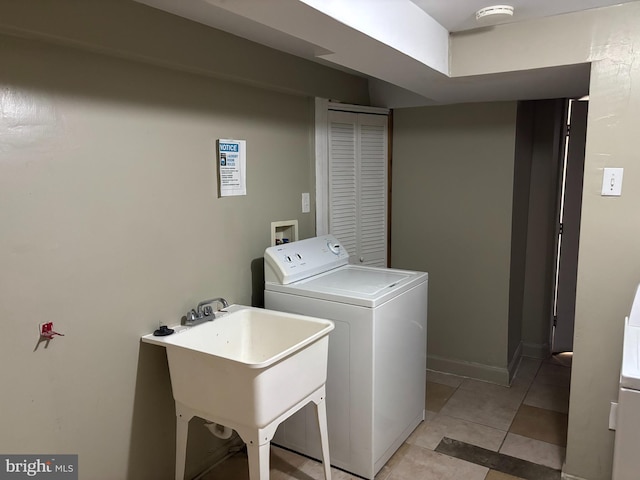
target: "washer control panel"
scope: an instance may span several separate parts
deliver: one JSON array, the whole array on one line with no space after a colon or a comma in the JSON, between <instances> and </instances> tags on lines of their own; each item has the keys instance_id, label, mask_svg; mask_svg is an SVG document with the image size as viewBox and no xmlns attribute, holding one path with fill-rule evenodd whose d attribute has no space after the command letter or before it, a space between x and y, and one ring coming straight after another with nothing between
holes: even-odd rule
<instances>
[{"instance_id":1,"label":"washer control panel","mask_svg":"<svg viewBox=\"0 0 640 480\"><path fill-rule=\"evenodd\" d=\"M331 270L340 266L348 264L349 254L335 237L331 235L320 236L295 242L287 243L267 248L264 255L265 265L265 281L281 284L287 284L297 281Z\"/></svg>"}]
</instances>

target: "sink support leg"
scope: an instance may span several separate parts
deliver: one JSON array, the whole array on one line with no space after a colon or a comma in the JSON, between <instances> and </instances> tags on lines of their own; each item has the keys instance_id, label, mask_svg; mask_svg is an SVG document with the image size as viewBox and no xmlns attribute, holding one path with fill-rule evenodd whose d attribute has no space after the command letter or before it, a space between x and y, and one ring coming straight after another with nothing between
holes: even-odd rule
<instances>
[{"instance_id":1,"label":"sink support leg","mask_svg":"<svg viewBox=\"0 0 640 480\"><path fill-rule=\"evenodd\" d=\"M270 442L274 435L280 421L275 421L262 428L237 427L236 431L245 443L247 447L249 470L249 480L269 480L270 476Z\"/></svg>"},{"instance_id":2,"label":"sink support leg","mask_svg":"<svg viewBox=\"0 0 640 480\"><path fill-rule=\"evenodd\" d=\"M197 416L212 422L224 424L235 430L247 446L249 465L249 474L250 480L269 480L270 460L270 443L279 424L310 402L316 405L317 418L321 437L321 445L325 480L331 480L326 408L325 397L325 384L263 427L249 426L219 418L206 412L192 409L176 401L176 417L177 421L176 442L176 461L175 480L184 480L186 461L188 430L188 425L191 418Z\"/></svg>"},{"instance_id":3,"label":"sink support leg","mask_svg":"<svg viewBox=\"0 0 640 480\"><path fill-rule=\"evenodd\" d=\"M320 430L322 455L325 480L331 480L331 470L329 452L327 421L325 395L325 385L321 387L263 428L253 428L242 426L233 426L247 446L249 461L249 480L269 480L269 466L270 442L274 435L279 424L311 401L315 404L316 408L318 425Z\"/></svg>"},{"instance_id":4,"label":"sink support leg","mask_svg":"<svg viewBox=\"0 0 640 480\"><path fill-rule=\"evenodd\" d=\"M176 407L176 461L175 480L183 480L185 475L187 446L188 432L189 421L192 417L177 406Z\"/></svg>"},{"instance_id":5,"label":"sink support leg","mask_svg":"<svg viewBox=\"0 0 640 480\"><path fill-rule=\"evenodd\" d=\"M270 442L268 442L262 445L247 444L249 467L249 474L250 480L269 480Z\"/></svg>"},{"instance_id":6,"label":"sink support leg","mask_svg":"<svg viewBox=\"0 0 640 480\"><path fill-rule=\"evenodd\" d=\"M324 391L319 402L316 403L317 418L320 434L322 458L324 470L324 476L325 480L331 480L331 469L329 453L328 435L327 424L326 405L324 395Z\"/></svg>"}]
</instances>

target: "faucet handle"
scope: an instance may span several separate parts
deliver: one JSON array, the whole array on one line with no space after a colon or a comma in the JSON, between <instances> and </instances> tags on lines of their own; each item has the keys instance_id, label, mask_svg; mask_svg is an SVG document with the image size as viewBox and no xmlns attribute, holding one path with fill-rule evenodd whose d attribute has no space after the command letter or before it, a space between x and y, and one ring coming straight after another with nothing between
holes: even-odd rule
<instances>
[{"instance_id":1,"label":"faucet handle","mask_svg":"<svg viewBox=\"0 0 640 480\"><path fill-rule=\"evenodd\" d=\"M187 321L194 321L198 318L198 314L196 313L195 309L191 309L187 314L186 317Z\"/></svg>"},{"instance_id":2,"label":"faucet handle","mask_svg":"<svg viewBox=\"0 0 640 480\"><path fill-rule=\"evenodd\" d=\"M203 313L205 317L213 315L213 308L209 305L208 305L203 308Z\"/></svg>"}]
</instances>

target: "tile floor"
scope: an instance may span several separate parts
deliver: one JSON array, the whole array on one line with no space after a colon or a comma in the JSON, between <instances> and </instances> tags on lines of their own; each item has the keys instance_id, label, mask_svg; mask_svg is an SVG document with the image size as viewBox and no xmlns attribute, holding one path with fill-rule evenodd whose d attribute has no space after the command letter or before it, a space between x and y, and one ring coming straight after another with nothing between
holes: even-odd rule
<instances>
[{"instance_id":1,"label":"tile floor","mask_svg":"<svg viewBox=\"0 0 640 480\"><path fill-rule=\"evenodd\" d=\"M559 480L562 466L565 457L571 364L571 354L562 354L543 361L524 357L510 388L471 379L429 371L427 375L426 418L376 476L376 480L451 480L463 478L467 480ZM324 480L322 466L318 462L274 446L271 453L271 480ZM242 452L228 459L206 474L200 480L249 480L246 453ZM332 472L333 480L358 480L354 476L334 468Z\"/></svg>"}]
</instances>

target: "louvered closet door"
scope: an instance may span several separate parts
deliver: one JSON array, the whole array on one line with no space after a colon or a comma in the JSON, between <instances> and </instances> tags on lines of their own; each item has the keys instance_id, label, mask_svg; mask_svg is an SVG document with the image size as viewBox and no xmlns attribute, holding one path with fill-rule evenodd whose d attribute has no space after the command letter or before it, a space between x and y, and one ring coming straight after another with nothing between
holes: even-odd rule
<instances>
[{"instance_id":1,"label":"louvered closet door","mask_svg":"<svg viewBox=\"0 0 640 480\"><path fill-rule=\"evenodd\" d=\"M377 115L329 111L329 231L338 238L350 254L351 263L385 267L387 252L387 116Z\"/></svg>"}]
</instances>

